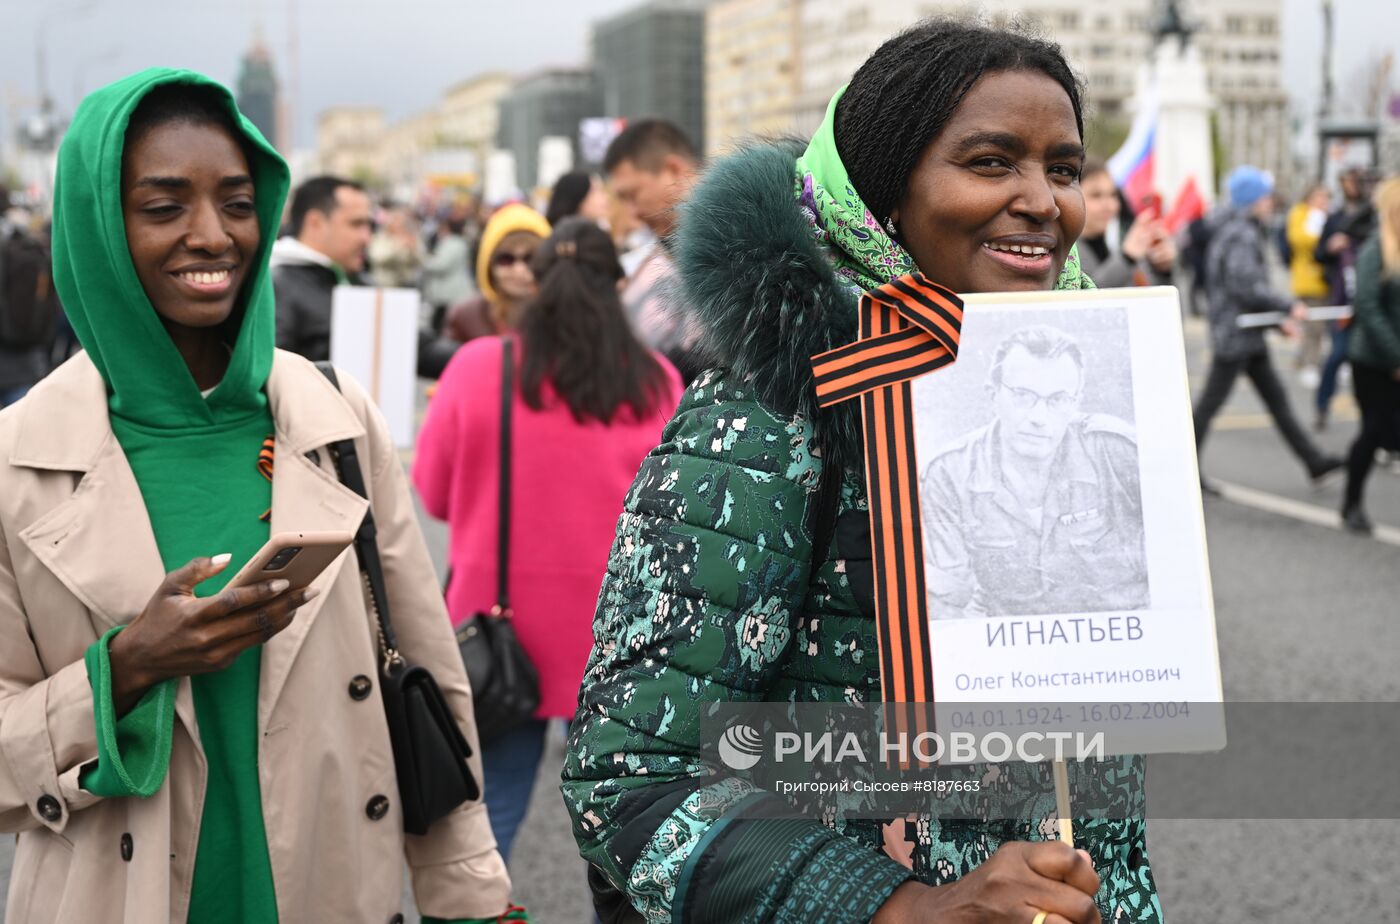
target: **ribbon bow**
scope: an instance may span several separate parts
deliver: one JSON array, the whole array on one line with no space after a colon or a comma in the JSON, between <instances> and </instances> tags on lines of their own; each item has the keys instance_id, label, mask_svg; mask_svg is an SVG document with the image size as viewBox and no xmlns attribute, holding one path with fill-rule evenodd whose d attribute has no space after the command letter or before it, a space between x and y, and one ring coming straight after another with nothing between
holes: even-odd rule
<instances>
[{"instance_id":1,"label":"ribbon bow","mask_svg":"<svg viewBox=\"0 0 1400 924\"><path fill-rule=\"evenodd\" d=\"M818 399L821 407L829 407L884 386L902 382L953 363L957 357L964 303L955 293L917 273L902 276L861 296L862 337L855 342L812 357Z\"/></svg>"}]
</instances>

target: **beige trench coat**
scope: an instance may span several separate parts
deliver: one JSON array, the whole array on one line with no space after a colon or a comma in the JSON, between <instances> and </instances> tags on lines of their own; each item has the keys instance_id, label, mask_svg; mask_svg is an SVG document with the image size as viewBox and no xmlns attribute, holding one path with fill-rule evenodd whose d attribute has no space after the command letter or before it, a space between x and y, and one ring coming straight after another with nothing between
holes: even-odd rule
<instances>
[{"instance_id":1,"label":"beige trench coat","mask_svg":"<svg viewBox=\"0 0 1400 924\"><path fill-rule=\"evenodd\" d=\"M155 797L104 800L78 788L79 770L97 757L92 699L83 652L108 629L134 619L163 580L164 570L137 483L109 424L103 382L89 358L79 353L0 417L0 832L19 834L5 917L10 924L186 921L207 774L188 679L179 684L172 755L167 779ZM324 592L264 647L258 702L259 778L280 922L390 922L401 908L403 858L407 858L420 911L443 917L499 915L507 905L510 887L482 802L468 803L420 837L403 834L391 748L377 687L376 646L353 552L347 552L316 581ZM306 359L278 350L267 386L276 432L272 531L355 530L367 503L338 482L326 446L353 437L365 470L400 648L410 661L428 667L444 690L473 749L479 753L468 685L402 470L383 420L356 384L342 376L343 397ZM356 678L372 678L376 694L358 700L349 692ZM391 811L375 821L366 808L377 796L388 796ZM480 780L479 755L471 763Z\"/></svg>"}]
</instances>

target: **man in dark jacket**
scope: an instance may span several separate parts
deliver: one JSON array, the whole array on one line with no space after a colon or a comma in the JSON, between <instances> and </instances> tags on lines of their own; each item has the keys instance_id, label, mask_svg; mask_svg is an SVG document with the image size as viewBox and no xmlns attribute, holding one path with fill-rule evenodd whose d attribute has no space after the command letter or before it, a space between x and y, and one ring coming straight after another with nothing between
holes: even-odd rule
<instances>
[{"instance_id":1,"label":"man in dark jacket","mask_svg":"<svg viewBox=\"0 0 1400 924\"><path fill-rule=\"evenodd\" d=\"M1374 232L1376 224L1375 210L1371 203L1366 173L1362 169L1352 168L1343 173L1339 180L1343 198L1343 204L1328 216L1313 256L1324 268L1328 283L1330 305L1351 305L1355 294L1355 265L1361 248ZM1316 408L1315 429L1321 431L1326 427L1342 364L1347 361L1349 326L1333 320L1329 325L1331 332L1331 350L1322 370L1316 394Z\"/></svg>"},{"instance_id":2,"label":"man in dark jacket","mask_svg":"<svg viewBox=\"0 0 1400 924\"><path fill-rule=\"evenodd\" d=\"M276 299L277 346L316 361L329 360L333 290L337 284L364 285L365 254L373 232L370 198L358 184L333 176L318 176L304 182L293 194L290 218L290 236L277 240L272 253L272 270ZM417 373L426 378L439 378L457 345L419 329Z\"/></svg>"},{"instance_id":3,"label":"man in dark jacket","mask_svg":"<svg viewBox=\"0 0 1400 924\"><path fill-rule=\"evenodd\" d=\"M1304 432L1293 413L1280 380L1272 365L1263 327L1240 327L1241 314L1281 311L1298 317L1306 307L1271 288L1265 254L1266 238L1264 227L1273 213L1273 179L1268 173L1248 165L1235 168L1228 179L1229 209L1210 239L1206 260L1210 288L1209 318L1213 355L1207 382L1194 408L1197 451L1202 448L1212 420L1226 400L1237 377L1243 373L1249 376L1281 434L1315 483L1344 466L1341 459L1323 454ZM1292 319L1283 324L1286 331L1291 329Z\"/></svg>"},{"instance_id":4,"label":"man in dark jacket","mask_svg":"<svg viewBox=\"0 0 1400 924\"><path fill-rule=\"evenodd\" d=\"M1370 188L1364 171L1354 167L1343 173L1338 181L1344 198L1341 206L1329 214L1320 234L1314 257L1325 268L1331 303L1337 305L1350 304L1355 294L1354 266L1360 249L1374 232L1376 225L1376 214L1370 199Z\"/></svg>"},{"instance_id":5,"label":"man in dark jacket","mask_svg":"<svg viewBox=\"0 0 1400 924\"><path fill-rule=\"evenodd\" d=\"M316 361L329 360L332 291L338 283L358 283L372 231L370 198L358 184L333 176L316 176L302 183L293 194L290 217L290 236L277 240L272 253L272 269L276 299L277 346Z\"/></svg>"}]
</instances>

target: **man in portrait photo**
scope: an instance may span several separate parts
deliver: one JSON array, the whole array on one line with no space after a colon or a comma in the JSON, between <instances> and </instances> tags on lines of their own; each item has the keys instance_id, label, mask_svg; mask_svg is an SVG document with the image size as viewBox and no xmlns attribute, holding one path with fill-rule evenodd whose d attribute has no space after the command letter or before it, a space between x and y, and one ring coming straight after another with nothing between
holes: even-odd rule
<instances>
[{"instance_id":1,"label":"man in portrait photo","mask_svg":"<svg viewBox=\"0 0 1400 924\"><path fill-rule=\"evenodd\" d=\"M995 349L987 384L994 415L992 422L968 434L935 455L922 476L920 489L929 618L1065 614L1141 609L1150 605L1137 445L1132 424L1115 416L1080 409L1089 370L1079 343L1064 331L1043 324L1013 330Z\"/></svg>"}]
</instances>

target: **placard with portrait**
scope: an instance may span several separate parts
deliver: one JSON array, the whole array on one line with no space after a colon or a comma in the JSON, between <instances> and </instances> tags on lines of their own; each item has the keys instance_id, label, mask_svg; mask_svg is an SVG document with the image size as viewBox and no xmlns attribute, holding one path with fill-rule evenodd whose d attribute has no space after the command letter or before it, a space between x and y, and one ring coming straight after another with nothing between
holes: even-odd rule
<instances>
[{"instance_id":1,"label":"placard with portrait","mask_svg":"<svg viewBox=\"0 0 1400 924\"><path fill-rule=\"evenodd\" d=\"M923 561L934 698L940 706L962 703L1069 701L1220 703L1221 682L1178 297L1173 287L1099 291L967 296L957 363L913 381L912 400ZM1185 747L1223 744L1223 728L1207 722Z\"/></svg>"}]
</instances>

